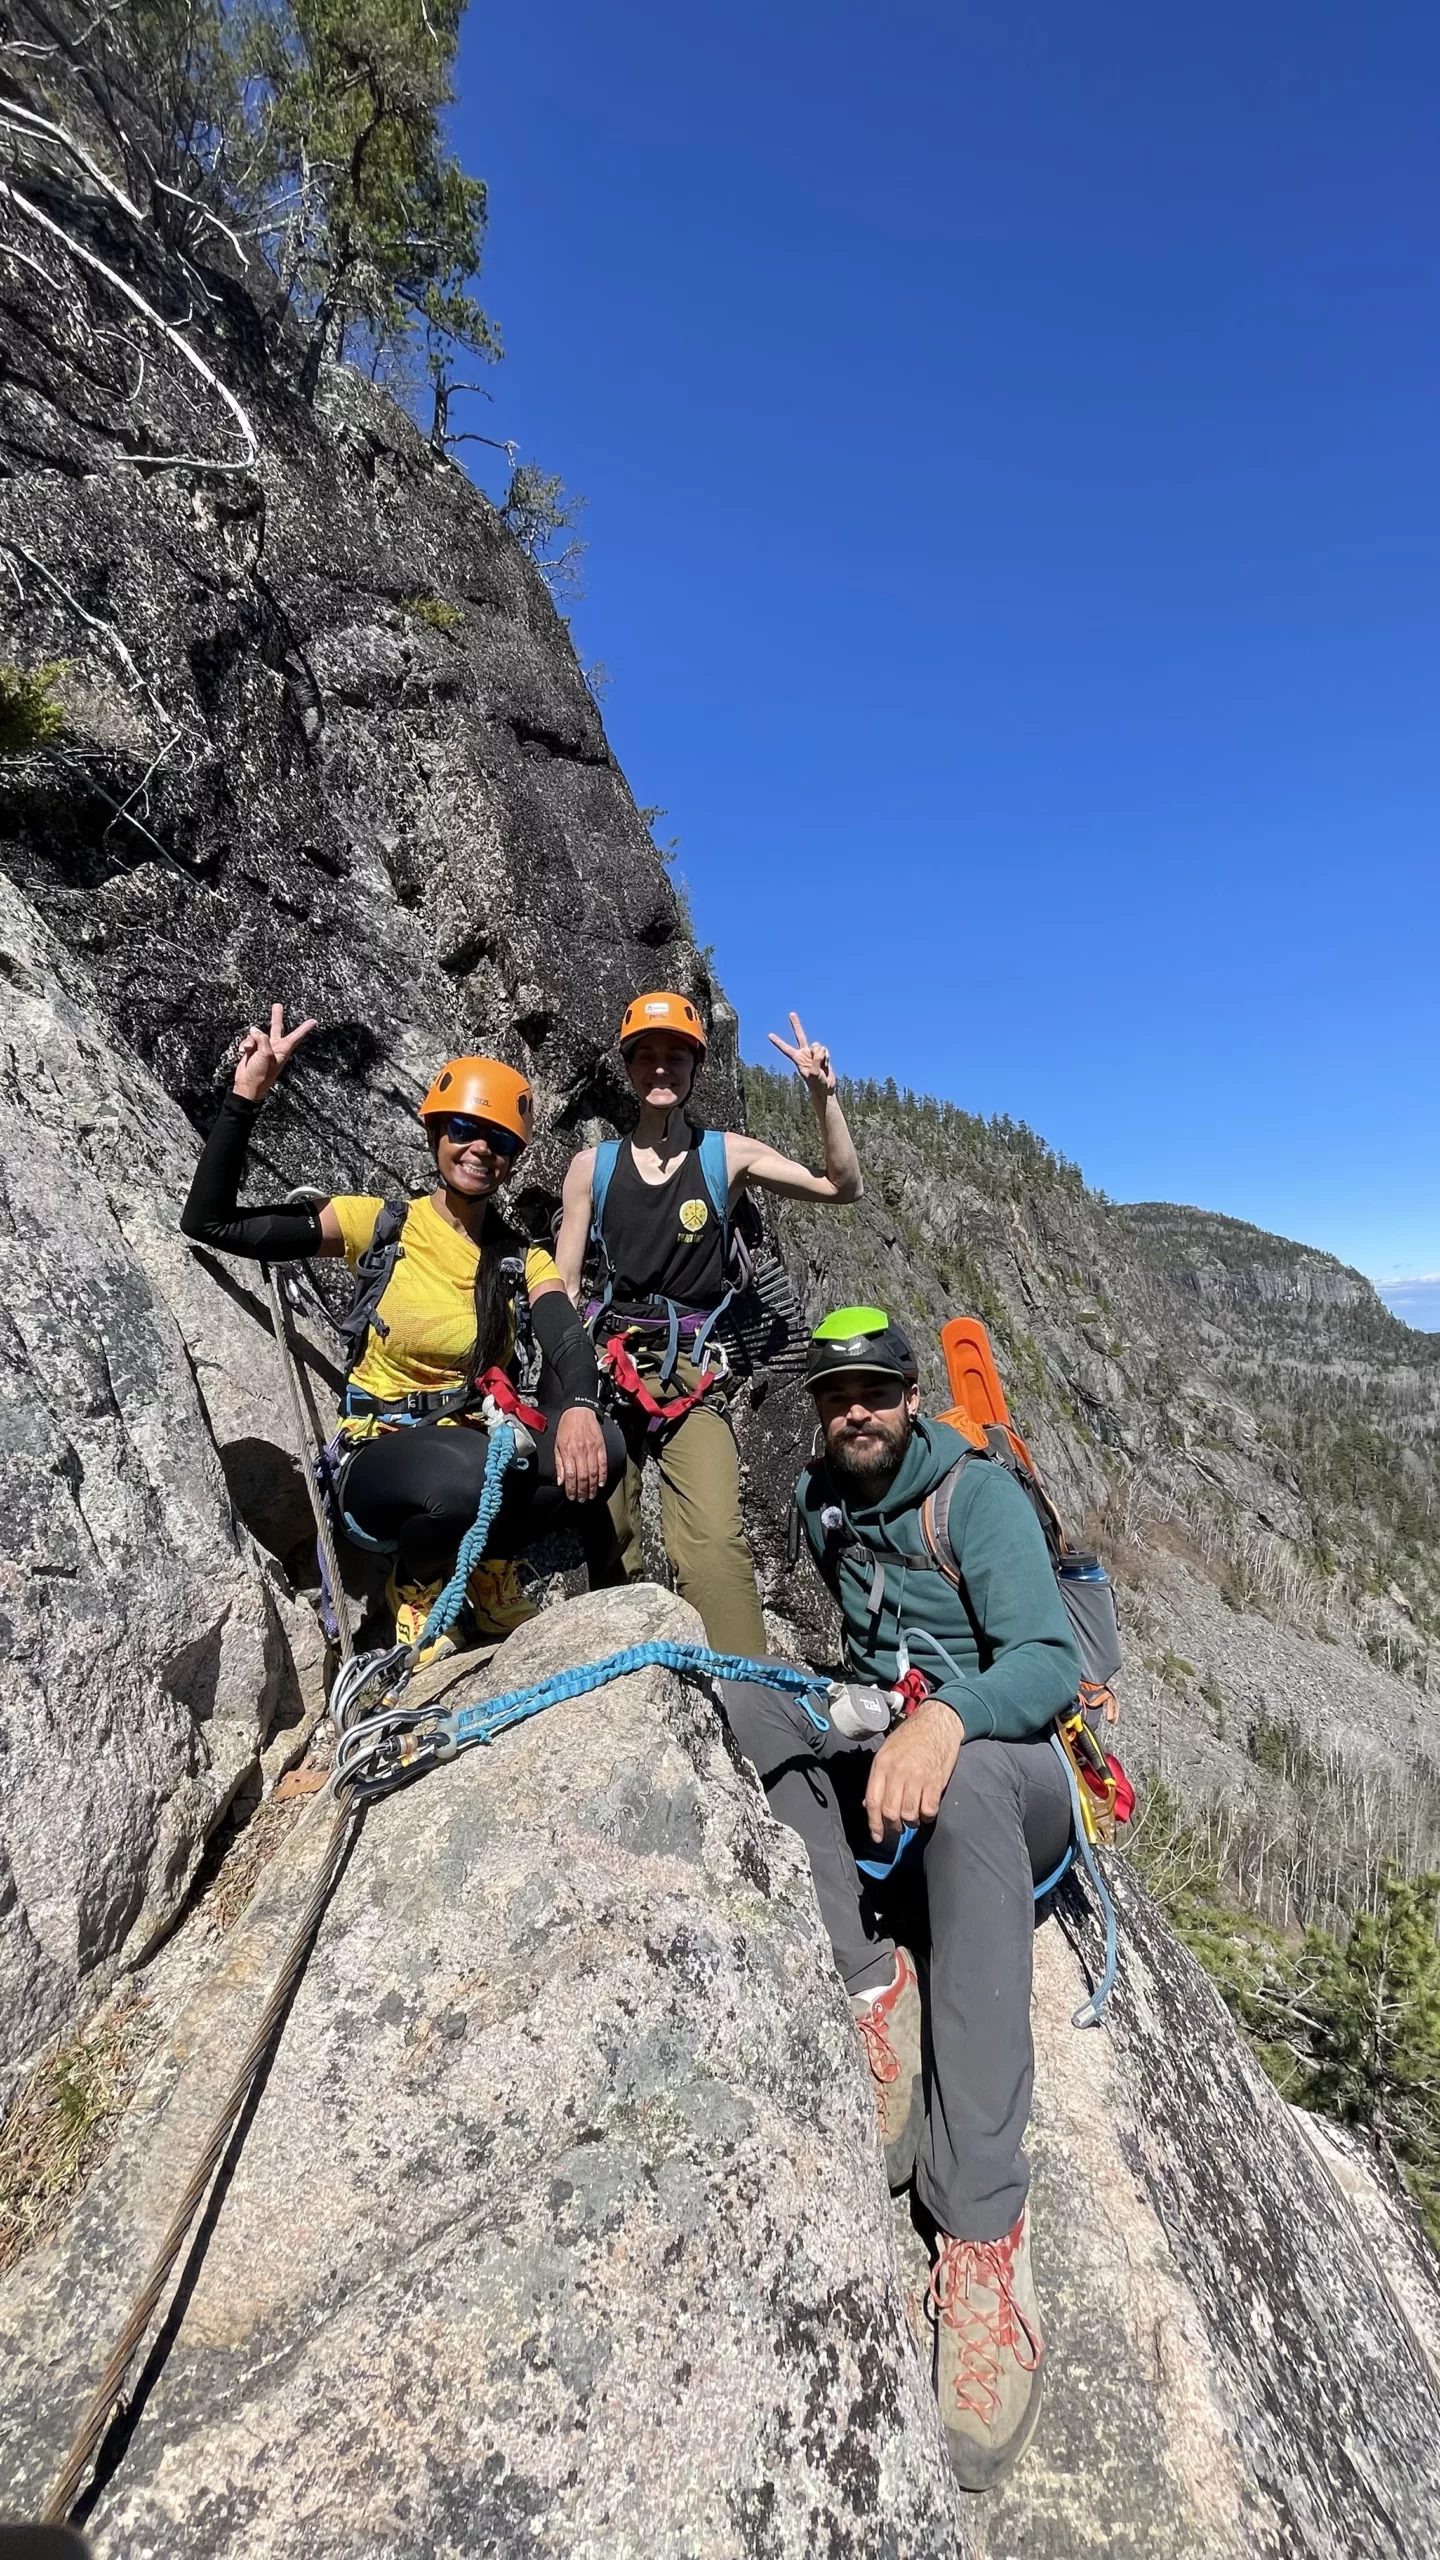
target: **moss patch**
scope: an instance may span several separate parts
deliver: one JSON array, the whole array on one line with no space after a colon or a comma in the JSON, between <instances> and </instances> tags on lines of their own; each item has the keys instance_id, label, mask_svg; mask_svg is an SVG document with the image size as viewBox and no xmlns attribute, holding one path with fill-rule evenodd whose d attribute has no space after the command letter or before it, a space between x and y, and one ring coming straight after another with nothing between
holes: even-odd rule
<instances>
[{"instance_id":1,"label":"moss patch","mask_svg":"<svg viewBox=\"0 0 1440 2560\"><path fill-rule=\"evenodd\" d=\"M107 2149L141 2063L155 2037L155 2023L147 2001L134 1994L106 2012L88 2030L44 2059L21 2089L0 2132L0 2272L53 2232Z\"/></svg>"},{"instance_id":2,"label":"moss patch","mask_svg":"<svg viewBox=\"0 0 1440 2560\"><path fill-rule=\"evenodd\" d=\"M415 619L441 631L452 631L464 622L463 608L439 597L422 595L400 600L400 609Z\"/></svg>"},{"instance_id":3,"label":"moss patch","mask_svg":"<svg viewBox=\"0 0 1440 2560\"><path fill-rule=\"evenodd\" d=\"M66 671L66 661L51 661L31 670L0 662L0 756L20 756L57 744L65 732L66 718L63 704L56 697L56 685Z\"/></svg>"}]
</instances>

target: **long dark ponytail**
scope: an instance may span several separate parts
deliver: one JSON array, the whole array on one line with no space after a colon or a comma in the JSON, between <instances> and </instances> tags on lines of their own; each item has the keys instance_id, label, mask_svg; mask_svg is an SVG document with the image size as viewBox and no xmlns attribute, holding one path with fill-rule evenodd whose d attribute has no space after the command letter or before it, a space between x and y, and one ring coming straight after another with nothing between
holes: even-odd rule
<instances>
[{"instance_id":1,"label":"long dark ponytail","mask_svg":"<svg viewBox=\"0 0 1440 2560\"><path fill-rule=\"evenodd\" d=\"M487 1215L480 1246L474 1289L476 1331L469 1372L473 1378L492 1365L504 1365L512 1349L513 1268L509 1273L504 1266L525 1254L525 1237L498 1217L493 1207Z\"/></svg>"}]
</instances>

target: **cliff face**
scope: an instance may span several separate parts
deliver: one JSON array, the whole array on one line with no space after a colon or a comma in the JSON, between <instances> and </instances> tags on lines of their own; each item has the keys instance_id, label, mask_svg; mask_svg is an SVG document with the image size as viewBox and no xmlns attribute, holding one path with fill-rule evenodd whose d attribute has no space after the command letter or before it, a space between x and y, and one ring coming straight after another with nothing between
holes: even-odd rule
<instances>
[{"instance_id":1,"label":"cliff face","mask_svg":"<svg viewBox=\"0 0 1440 2560\"><path fill-rule=\"evenodd\" d=\"M1176 2560L1202 2549L1426 2554L1435 2543L1433 2289L1411 2225L1347 2155L1321 2168L1142 1894L1124 1895L1125 1969L1108 2031L1071 2036L1077 1956L1041 1937L1037 2189L1058 2385L1033 2462L986 2518L957 2518L909 2344L862 2078L793 1854L694 1707L661 1682L435 1777L369 1823L234 2181L124 2461L97 2510L103 2548L129 2560L199 2516L197 2548L296 2550L355 2499L386 2549L501 2547L712 2553L1126 2550ZM612 1039L622 1001L647 982L683 985L714 1011L706 1116L741 1113L735 1026L690 941L544 586L477 492L358 377L332 374L313 413L287 389L235 267L206 268L199 296L67 152L31 146L25 181L60 229L0 240L0 590L10 662L59 662L65 733L0 757L2 1254L14 1336L0 1462L6 1516L0 2016L11 2071L76 2020L174 1921L224 1805L302 1733L323 1669L302 1598L306 1520L282 1380L254 1277L186 1254L174 1222L235 1031L275 997L324 1023L260 1127L256 1192L304 1180L391 1190L424 1169L413 1101L447 1050L495 1048L535 1077L544 1131L525 1171L537 1217L574 1146L624 1109ZM938 1394L937 1328L959 1306L990 1322L1020 1420L1074 1525L1087 1518L1121 1576L1130 1648L1128 1753L1202 1795L1241 1785L1286 1814L1292 1779L1261 1764L1266 1719L1401 1774L1435 1741L1423 1686L1436 1588L1428 1531L1440 1367L1335 1264L1194 1212L1114 1209L1025 1134L862 1093L855 1116L870 1189L854 1213L785 1213L786 1250L811 1308L878 1296L911 1325ZM223 1959L181 1935L188 1987L115 2152L65 2231L9 2280L5 2504L31 2505L272 1959L306 1852L295 1844ZM814 1578L783 1571L784 1505L812 1423L800 1396L776 1392L738 1415L762 1574L778 1637L827 1653L834 1627ZM640 1594L540 1622L511 1659L591 1658ZM800 1153L813 1143L797 1089L749 1078L751 1118ZM232 394L228 407L177 346L175 330Z\"/></svg>"},{"instance_id":2,"label":"cliff face","mask_svg":"<svg viewBox=\"0 0 1440 2560\"><path fill-rule=\"evenodd\" d=\"M5 1054L9 1294L20 1350L5 1427L11 1655L0 1694L9 1769L3 1812L3 2071L63 2026L179 1907L208 1833L321 1666L313 1621L292 1609L284 1565L304 1573L308 1511L256 1275L191 1258L174 1232L196 1145L224 1086L235 1035L274 998L323 1025L259 1124L253 1197L303 1181L392 1192L417 1186L427 1164L414 1107L440 1058L467 1047L503 1054L535 1079L542 1132L517 1207L542 1217L576 1142L624 1106L613 1035L625 1000L657 979L693 990L716 1018L706 1108L736 1116L734 1018L711 990L542 579L472 484L355 374L334 372L314 413L289 388L234 263L183 273L61 146L19 149L24 188L73 247L5 207L0 308L0 662L58 668L63 735L0 755L0 872L10 990ZM233 394L229 407L198 377L170 323L189 311L183 341Z\"/></svg>"},{"instance_id":3,"label":"cliff face","mask_svg":"<svg viewBox=\"0 0 1440 2560\"><path fill-rule=\"evenodd\" d=\"M97 1995L123 1954L133 1960L177 1912L203 1842L271 1736L320 1700L321 1645L313 1618L235 1516L234 1488L279 1545L307 1510L292 1458L276 1438L285 1387L253 1299L227 1297L187 1253L176 1227L194 1150L182 1112L103 1029L81 975L7 881L0 880L0 969L6 996L0 1048L0 1267L7 1313L9 1382L0 1423L0 1589L5 1597L0 1692L0 2082Z\"/></svg>"},{"instance_id":4,"label":"cliff face","mask_svg":"<svg viewBox=\"0 0 1440 2560\"><path fill-rule=\"evenodd\" d=\"M535 1179L561 1168L580 1130L623 1100L612 1042L623 1002L657 977L712 994L543 581L473 485L353 372L333 372L313 413L266 360L257 311L233 276L212 272L210 325L194 333L241 399L258 448L244 468L166 469L136 457L171 452L233 456L238 432L161 335L97 274L45 239L29 242L0 305L0 511L6 656L27 666L62 660L63 745L0 765L0 864L83 966L105 1017L194 1118L212 1109L230 1042L266 997L316 1013L323 1027L266 1123L262 1160L292 1176L342 1183L412 1178L421 1160L413 1103L443 1054L482 1042L533 1075L551 1144L532 1160ZM164 313L184 291L147 242L57 153L47 180L64 225ZM733 1021L721 1007L709 1098L717 1112L734 1105Z\"/></svg>"},{"instance_id":5,"label":"cliff face","mask_svg":"<svg viewBox=\"0 0 1440 2560\"><path fill-rule=\"evenodd\" d=\"M652 1670L517 1728L366 1814L249 2125L186 2261L173 2311L104 2450L87 2524L99 2560L179 2548L217 2560L323 2553L660 2555L660 2560L963 2560L1133 2555L1134 2560L1434 2560L1440 2551L1439 2286L1406 2207L1346 2152L1324 2158L1241 2050L1221 2003L1135 1884L1119 1876L1122 1972L1104 2030L1071 2026L1098 1952L1094 1918L1077 1890L1037 1937L1034 2203L1037 2274L1051 2360L1036 2444L993 2498L963 2501L950 2485L927 2379L926 2261L903 2204L887 2205L871 2099L796 1840L773 1824L705 1694ZM141 1980L163 2023L115 2146L66 2228L0 2282L0 2503L34 2512L247 2037L329 1836L328 1807L303 1815L246 1913L208 1963L176 1946ZM451 1706L658 1634L693 1641L699 1624L669 1596L645 1588L568 1603L520 1633L484 1673L461 1661L435 1676Z\"/></svg>"}]
</instances>

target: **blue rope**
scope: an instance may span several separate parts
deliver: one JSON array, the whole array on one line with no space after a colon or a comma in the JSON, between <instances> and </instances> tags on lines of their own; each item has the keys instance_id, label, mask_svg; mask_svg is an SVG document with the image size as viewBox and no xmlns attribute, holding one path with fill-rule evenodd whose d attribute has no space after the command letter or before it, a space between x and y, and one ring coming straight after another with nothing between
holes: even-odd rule
<instances>
[{"instance_id":1,"label":"blue rope","mask_svg":"<svg viewBox=\"0 0 1440 2560\"><path fill-rule=\"evenodd\" d=\"M495 1733L559 1703L593 1691L640 1670L661 1666L693 1679L756 1682L796 1696L816 1730L828 1730L828 1719L809 1703L811 1693L826 1688L825 1680L791 1667L713 1651L708 1647L653 1640L621 1650L592 1664L578 1666L528 1686L459 1710L440 1727L452 1750L489 1741Z\"/></svg>"},{"instance_id":2,"label":"blue rope","mask_svg":"<svg viewBox=\"0 0 1440 2560\"><path fill-rule=\"evenodd\" d=\"M496 1734L555 1705L595 1691L635 1672L659 1666L695 1680L755 1682L794 1696L817 1731L828 1731L828 1720L810 1701L828 1683L799 1669L656 1638L457 1711L447 1719L425 1720L427 1745L447 1758L460 1749L489 1742ZM515 1437L508 1424L492 1432L480 1505L475 1522L462 1541L454 1573L432 1608L420 1638L421 1647L449 1629L462 1606L469 1571L482 1556L502 1495L504 1474L515 1458ZM1072 2019L1076 2027L1098 2023L1116 1979L1118 1956L1117 1916L1087 1834L1075 1772L1057 1734L1051 1739L1064 1768L1071 1799L1074 1840L1057 1870L1034 1889L1037 1902L1056 1885L1078 1852L1095 1891L1104 1918L1105 1952L1100 1982ZM882 1879L896 1867L918 1834L908 1826L890 1863L856 1860L864 1872Z\"/></svg>"},{"instance_id":3,"label":"blue rope","mask_svg":"<svg viewBox=\"0 0 1440 2560\"><path fill-rule=\"evenodd\" d=\"M505 1473L518 1457L515 1432L509 1423L500 1423L490 1432L480 1501L475 1520L461 1541L454 1570L429 1612L415 1647L417 1653L449 1631L458 1617L465 1600L469 1576L474 1566L482 1560L503 1495Z\"/></svg>"}]
</instances>

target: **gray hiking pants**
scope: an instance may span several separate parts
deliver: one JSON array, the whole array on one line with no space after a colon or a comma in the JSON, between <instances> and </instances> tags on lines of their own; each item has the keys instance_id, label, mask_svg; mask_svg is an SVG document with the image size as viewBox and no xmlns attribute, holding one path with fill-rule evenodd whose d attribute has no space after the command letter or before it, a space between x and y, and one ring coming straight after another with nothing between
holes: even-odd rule
<instances>
[{"instance_id":1,"label":"gray hiking pants","mask_svg":"<svg viewBox=\"0 0 1440 2560\"><path fill-rule=\"evenodd\" d=\"M1049 1737L1014 1743L985 1737L964 1743L936 1822L924 1830L891 1881L875 1886L857 1870L857 1856L878 1858L862 1813L870 1759L880 1742L816 1733L796 1702L758 1684L724 1682L719 1691L734 1738L761 1778L773 1811L806 1845L820 1907L845 1989L851 1994L890 1981L898 1929L910 1944L928 1934L926 2119L915 2170L915 2192L945 2234L976 2241L996 2241L1013 2227L1027 2196L1029 2171L1022 2148L1034 2080L1030 2004L1034 1925L1033 1886L1055 1871L1071 1834L1068 1780Z\"/></svg>"}]
</instances>

